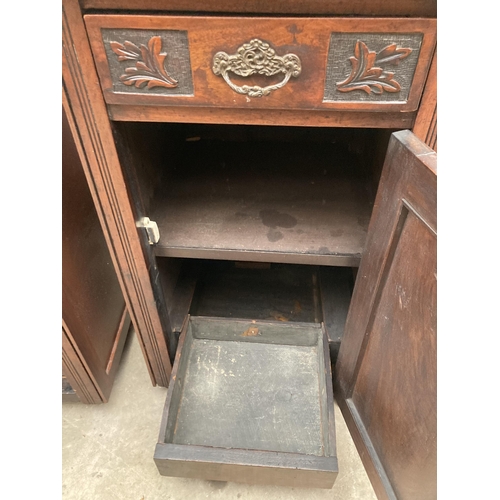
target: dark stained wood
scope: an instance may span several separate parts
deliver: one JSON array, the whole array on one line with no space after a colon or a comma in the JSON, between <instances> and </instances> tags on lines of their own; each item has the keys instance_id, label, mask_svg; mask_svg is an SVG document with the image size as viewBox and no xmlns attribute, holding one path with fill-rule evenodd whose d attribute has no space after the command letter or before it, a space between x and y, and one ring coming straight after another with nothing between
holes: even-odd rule
<instances>
[{"instance_id":1,"label":"dark stained wood","mask_svg":"<svg viewBox=\"0 0 500 500\"><path fill-rule=\"evenodd\" d=\"M157 168L161 148L169 149L173 141L167 140L168 134L159 135L154 125L148 127L147 131L141 130L145 127L138 127L133 124L120 127L112 123L117 151L129 195L129 200L136 221L140 221L145 217L151 216L151 199L153 195L155 185L160 182L162 177ZM150 243L145 229L140 229L141 233L140 243L142 248L142 255L137 257L145 261L149 274L149 281L156 304L156 310L161 323L162 329L171 362L175 351L176 340L170 319L171 300L179 269L172 260L168 261L171 265L167 272L161 272L154 254L154 248Z\"/></svg>"},{"instance_id":2,"label":"dark stained wood","mask_svg":"<svg viewBox=\"0 0 500 500\"><path fill-rule=\"evenodd\" d=\"M337 467L331 374L326 336L319 324L299 323L288 325L281 322L250 321L191 317L182 334L172 374L173 382L169 388L158 442L155 452L155 461L161 474L170 476L191 477L238 482L331 488L337 474ZM290 377L296 376L303 381L301 388L292 398L275 397L284 391L279 387ZM245 371L231 361L232 355L220 355L220 349L232 351L237 359L244 353L239 364L264 364L268 368L255 370L252 377L247 378ZM224 385L225 390L207 392L198 389L213 382ZM261 332L256 336L241 335L251 324ZM306 411L305 419L311 423L306 432L302 432L303 419L297 416ZM258 421L255 417L269 412L277 417ZM224 407L219 419L214 419L209 407L220 413ZM210 367L210 378L204 376L204 367ZM239 414L239 419L231 419L231 413ZM192 390L198 395L195 399L190 396ZM218 405L217 401L227 400L226 404ZM238 432L239 425L248 432ZM245 411L240 414L240 406L245 406ZM284 379L281 370L289 374ZM297 429L286 435L289 428ZM225 429L224 433L219 430L221 424ZM198 407L208 414L204 416ZM285 428L279 423L285 421Z\"/></svg>"},{"instance_id":3,"label":"dark stained wood","mask_svg":"<svg viewBox=\"0 0 500 500\"><path fill-rule=\"evenodd\" d=\"M272 112L272 122L268 110L252 109L228 109L212 107L202 108L181 106L143 106L121 105L108 105L109 116L112 120L121 121L190 123L267 125L274 126L286 125L291 126L330 127L379 128L399 129L412 128L416 113L382 113L338 111L323 110L319 111L297 110L277 110Z\"/></svg>"},{"instance_id":4,"label":"dark stained wood","mask_svg":"<svg viewBox=\"0 0 500 500\"><path fill-rule=\"evenodd\" d=\"M422 98L412 131L420 139L424 142L432 149L437 152L437 51L433 59Z\"/></svg>"},{"instance_id":5,"label":"dark stained wood","mask_svg":"<svg viewBox=\"0 0 500 500\"><path fill-rule=\"evenodd\" d=\"M81 162L66 114L63 107L62 123L62 312L65 334L72 346L63 365L73 364L71 372L78 371L79 375L72 385L77 394L86 402L104 402L108 400L130 324L130 320L102 230L86 181ZM99 396L97 401L94 393L96 389ZM84 389L81 384L91 385Z\"/></svg>"},{"instance_id":6,"label":"dark stained wood","mask_svg":"<svg viewBox=\"0 0 500 500\"><path fill-rule=\"evenodd\" d=\"M129 0L79 0L84 9L114 9L137 10L193 12L197 13L204 12L256 13L269 14L295 14L379 16L437 17L437 5L436 0L352 0L348 2L342 0L276 0L272 1L264 0L247 0L243 2L239 0L206 0L201 4L196 0Z\"/></svg>"},{"instance_id":7,"label":"dark stained wood","mask_svg":"<svg viewBox=\"0 0 500 500\"><path fill-rule=\"evenodd\" d=\"M360 167L357 157L349 153L345 145L316 145L314 151L309 143L237 142L202 140L186 143L185 155L168 181L156 191L156 202L152 206L150 217L157 222L160 232L160 241L155 247L156 256L277 262L326 265L357 266L364 246L367 227L371 211L372 200L359 174Z\"/></svg>"},{"instance_id":8,"label":"dark stained wood","mask_svg":"<svg viewBox=\"0 0 500 500\"><path fill-rule=\"evenodd\" d=\"M68 114L72 116L75 132L81 142L79 146L85 173L118 278L142 348L153 384L167 386L171 367L163 327L165 321L160 318L141 241L145 237L144 232L138 233L132 207L128 195L103 97L100 88L80 9L77 0L63 0L63 82Z\"/></svg>"},{"instance_id":9,"label":"dark stained wood","mask_svg":"<svg viewBox=\"0 0 500 500\"><path fill-rule=\"evenodd\" d=\"M321 267L319 270L319 283L323 321L328 340L332 364L336 362L343 335L346 320L350 304L353 284L352 268L328 267Z\"/></svg>"},{"instance_id":10,"label":"dark stained wood","mask_svg":"<svg viewBox=\"0 0 500 500\"><path fill-rule=\"evenodd\" d=\"M187 449L182 445L177 445L158 443L155 449L155 462L161 475L177 477L204 478L217 481L227 481L228 476L235 482L250 484L274 485L290 487L311 488L322 488L329 489L333 486L331 470L338 467L336 457L326 457L302 456L290 453L283 453L229 449L222 449L218 450L210 447L192 446Z\"/></svg>"},{"instance_id":11,"label":"dark stained wood","mask_svg":"<svg viewBox=\"0 0 500 500\"><path fill-rule=\"evenodd\" d=\"M436 239L436 187L437 181L436 154L409 131L401 131L392 135L369 229L365 252L361 262L335 371L335 385L336 397L379 499L424 500L436 498Z\"/></svg>"},{"instance_id":12,"label":"dark stained wood","mask_svg":"<svg viewBox=\"0 0 500 500\"><path fill-rule=\"evenodd\" d=\"M238 318L292 322L320 322L321 318L318 301L317 270L316 266L294 266L282 264L273 264L263 268L241 267L241 262L205 261L200 274L195 299L189 312L195 316Z\"/></svg>"},{"instance_id":13,"label":"dark stained wood","mask_svg":"<svg viewBox=\"0 0 500 500\"><path fill-rule=\"evenodd\" d=\"M165 302L168 308L171 321L172 331L178 333L182 330L185 315L189 312L190 305L198 277L199 271L199 267L198 262L188 261L181 259L162 258L157 260L157 264L162 285Z\"/></svg>"},{"instance_id":14,"label":"dark stained wood","mask_svg":"<svg viewBox=\"0 0 500 500\"><path fill-rule=\"evenodd\" d=\"M103 402L102 397L98 391L88 369L84 363L84 358L73 344L63 321L62 332L62 369L63 375L74 389L79 401L88 404L97 404Z\"/></svg>"},{"instance_id":15,"label":"dark stained wood","mask_svg":"<svg viewBox=\"0 0 500 500\"><path fill-rule=\"evenodd\" d=\"M289 109L374 111L379 112L414 112L418 106L436 42L436 24L434 19L386 18L261 18L186 16L85 15L85 21L105 100L108 104L203 106L236 109L264 109L272 122L273 110ZM364 100L353 101L324 102L324 88L327 77L327 64L331 32L354 33L418 33L423 35L420 52L407 101ZM113 29L115 34L119 29L134 30L137 34L148 30L170 30L176 32L187 32L189 41L189 53L195 95L158 94L155 88L130 92L126 85L120 84L118 76L113 81L102 35L102 29ZM258 98L238 93L231 89L221 76L216 76L212 70L214 55L221 51L234 55L240 46L256 38L269 42L278 55L295 54L302 62L302 71L296 79L292 77L286 85L268 95ZM268 85L270 78L274 84L282 78L262 77L268 83L235 77L238 85L250 84ZM123 86L122 90L113 91L115 82ZM355 100L359 98L359 91L351 96ZM354 53L345 56L346 62ZM398 74L398 66L393 71Z\"/></svg>"},{"instance_id":16,"label":"dark stained wood","mask_svg":"<svg viewBox=\"0 0 500 500\"><path fill-rule=\"evenodd\" d=\"M191 260L164 258L158 258L157 263L164 301L167 307L171 323L171 331L169 334L169 350L171 363L173 364L179 338L181 332L191 308L200 273L201 262Z\"/></svg>"}]
</instances>

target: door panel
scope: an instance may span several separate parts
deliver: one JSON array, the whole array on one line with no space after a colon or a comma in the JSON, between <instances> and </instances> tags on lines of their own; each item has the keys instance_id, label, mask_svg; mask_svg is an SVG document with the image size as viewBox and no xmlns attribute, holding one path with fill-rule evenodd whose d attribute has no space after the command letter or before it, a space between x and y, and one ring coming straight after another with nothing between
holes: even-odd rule
<instances>
[{"instance_id":1,"label":"door panel","mask_svg":"<svg viewBox=\"0 0 500 500\"><path fill-rule=\"evenodd\" d=\"M365 252L362 259L335 371L336 396L378 497L423 500L436 497L436 186L436 154L408 130L392 134L370 225Z\"/></svg>"},{"instance_id":2,"label":"door panel","mask_svg":"<svg viewBox=\"0 0 500 500\"><path fill-rule=\"evenodd\" d=\"M130 318L118 280L87 183L70 124L71 116L63 105L62 122L62 321L63 372L82 403L100 403L108 401L130 324Z\"/></svg>"}]
</instances>

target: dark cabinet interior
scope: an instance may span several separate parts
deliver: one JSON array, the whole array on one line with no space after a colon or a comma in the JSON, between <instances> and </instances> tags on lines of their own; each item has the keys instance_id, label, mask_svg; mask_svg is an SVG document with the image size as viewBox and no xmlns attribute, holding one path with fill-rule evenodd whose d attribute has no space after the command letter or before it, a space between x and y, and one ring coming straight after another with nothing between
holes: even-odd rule
<instances>
[{"instance_id":1,"label":"dark cabinet interior","mask_svg":"<svg viewBox=\"0 0 500 500\"><path fill-rule=\"evenodd\" d=\"M113 131L138 222L146 217L158 225L159 241L149 245L147 230L140 229L144 250L150 261L150 273L167 329L165 333L173 361L178 338L187 314L193 315L324 323L330 340L333 360L338 351L350 297L365 241L386 148L392 129L350 129L115 122Z\"/></svg>"}]
</instances>

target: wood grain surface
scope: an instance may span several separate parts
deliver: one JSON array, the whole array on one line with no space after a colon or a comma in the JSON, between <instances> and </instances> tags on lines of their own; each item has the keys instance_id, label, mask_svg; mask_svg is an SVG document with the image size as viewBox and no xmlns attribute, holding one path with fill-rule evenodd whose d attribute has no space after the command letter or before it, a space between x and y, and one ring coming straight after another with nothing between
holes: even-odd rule
<instances>
[{"instance_id":1,"label":"wood grain surface","mask_svg":"<svg viewBox=\"0 0 500 500\"><path fill-rule=\"evenodd\" d=\"M433 59L418 112L415 121L412 132L420 139L424 142L432 149L437 152L437 51Z\"/></svg>"},{"instance_id":2,"label":"wood grain surface","mask_svg":"<svg viewBox=\"0 0 500 500\"><path fill-rule=\"evenodd\" d=\"M75 132L81 139L80 156L85 159L83 165L86 178L128 309L146 359L148 368L153 384L167 386L171 368L162 322L156 305L151 281L132 207L128 195L109 120L99 84L80 9L77 0L64 0L62 17L63 91L73 118Z\"/></svg>"},{"instance_id":3,"label":"wood grain surface","mask_svg":"<svg viewBox=\"0 0 500 500\"><path fill-rule=\"evenodd\" d=\"M437 437L436 402L436 187L437 183L436 154L409 131L401 131L392 135L368 234L366 249L361 262L335 371L336 396L378 498L424 500L436 499L436 441Z\"/></svg>"},{"instance_id":4,"label":"wood grain surface","mask_svg":"<svg viewBox=\"0 0 500 500\"><path fill-rule=\"evenodd\" d=\"M240 260L352 266L357 266L363 250L372 203L369 191L364 186L357 157L349 154L346 147L333 144L313 147L311 143L239 142L201 140L186 143L183 157L176 166L173 175L157 190L150 217L157 222L161 236L154 250L157 256Z\"/></svg>"},{"instance_id":5,"label":"wood grain surface","mask_svg":"<svg viewBox=\"0 0 500 500\"><path fill-rule=\"evenodd\" d=\"M76 145L78 138L73 136L67 114L63 106L62 121L62 291L63 347L63 373L67 373L73 387L84 403L100 403L108 400L130 324L130 319L110 255L85 177L81 160Z\"/></svg>"},{"instance_id":6,"label":"wood grain surface","mask_svg":"<svg viewBox=\"0 0 500 500\"><path fill-rule=\"evenodd\" d=\"M434 19L386 18L246 18L242 17L86 15L85 21L105 100L109 104L121 104L158 106L167 105L227 108L232 109L265 109L268 113L272 122L271 110L291 109L372 111L377 112L412 112L417 109L436 42L436 24ZM423 36L408 99L400 102L373 99L360 101L359 97L366 97L363 90L348 93L352 101L324 101L324 88L327 81L327 62L331 33L353 34L352 51L343 55L346 68L342 81L348 77L351 70L348 59L354 55L356 37L363 41L363 34L382 36L413 33ZM169 89L162 87L132 89L110 74L110 62L114 66L117 55L110 52L109 44L113 41L122 44L126 41L135 43L128 31L119 36L120 30L137 30L137 37L146 40L164 34L187 32L194 90L194 95L177 95L178 88ZM239 48L254 39L259 39L270 44L279 56L294 54L303 62L300 76L291 79L285 86L260 98L240 94L231 89L221 76L215 75L212 69L215 54L222 51L230 55L236 54ZM236 85L267 85L282 80L283 76L266 77L260 74L245 78L230 74ZM403 60L391 70L396 74L407 62ZM169 48L164 43L162 49L168 58ZM110 29L116 39L111 41Z\"/></svg>"},{"instance_id":7,"label":"wood grain surface","mask_svg":"<svg viewBox=\"0 0 500 500\"><path fill-rule=\"evenodd\" d=\"M110 119L117 121L188 123L250 125L287 126L377 128L400 129L410 129L413 125L416 112L400 113L380 113L353 111L312 110L275 110L271 112L265 109L229 109L213 107L161 106L118 105L108 104L108 108Z\"/></svg>"},{"instance_id":8,"label":"wood grain surface","mask_svg":"<svg viewBox=\"0 0 500 500\"><path fill-rule=\"evenodd\" d=\"M272 14L304 14L329 15L372 16L376 17L385 16L436 17L437 13L437 0L352 0L348 2L341 0L278 0L270 2L266 0L247 0L243 3L239 0L205 0L202 5L196 0L133 0L79 0L84 9L129 10L136 10L192 12L226 12L247 14L251 13Z\"/></svg>"}]
</instances>

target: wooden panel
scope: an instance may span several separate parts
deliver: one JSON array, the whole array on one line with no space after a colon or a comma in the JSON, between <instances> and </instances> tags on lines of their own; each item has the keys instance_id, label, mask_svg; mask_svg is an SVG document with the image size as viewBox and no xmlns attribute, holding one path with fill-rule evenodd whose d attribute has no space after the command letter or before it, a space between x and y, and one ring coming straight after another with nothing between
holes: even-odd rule
<instances>
[{"instance_id":1,"label":"wooden panel","mask_svg":"<svg viewBox=\"0 0 500 500\"><path fill-rule=\"evenodd\" d=\"M92 403L98 404L103 402L102 396L97 389L87 368L84 363L84 359L81 354L75 348L63 323L62 332L62 368L63 374L67 379L75 391L77 398L80 402L89 404ZM64 394L63 399L64 402Z\"/></svg>"},{"instance_id":2,"label":"wooden panel","mask_svg":"<svg viewBox=\"0 0 500 500\"><path fill-rule=\"evenodd\" d=\"M436 154L408 131L394 133L391 139L369 230L366 249L361 262L335 371L336 396L376 492L379 498L424 500L436 498L436 186Z\"/></svg>"},{"instance_id":3,"label":"wooden panel","mask_svg":"<svg viewBox=\"0 0 500 500\"><path fill-rule=\"evenodd\" d=\"M425 88L413 128L413 133L437 153L437 51L433 58Z\"/></svg>"},{"instance_id":4,"label":"wooden panel","mask_svg":"<svg viewBox=\"0 0 500 500\"><path fill-rule=\"evenodd\" d=\"M163 187L158 189L156 203L153 203L150 217L157 222L161 237L155 248L156 256L222 259L350 266L357 266L364 247L372 200L359 173L359 160L344 147L333 144L316 146L313 152L310 143L282 143L251 141L246 142L212 141L207 139L186 143L184 156L175 173Z\"/></svg>"},{"instance_id":5,"label":"wooden panel","mask_svg":"<svg viewBox=\"0 0 500 500\"><path fill-rule=\"evenodd\" d=\"M243 2L239 0L205 0L202 4L197 0L170 0L166 2L160 2L156 0L79 0L84 9L135 10L194 12L232 12L236 13L291 14L340 15L377 16L437 17L437 5L436 0L352 0L348 2L340 0L275 0L271 2L267 0L247 0Z\"/></svg>"},{"instance_id":6,"label":"wooden panel","mask_svg":"<svg viewBox=\"0 0 500 500\"><path fill-rule=\"evenodd\" d=\"M215 481L229 481L250 484L274 485L288 487L331 489L337 473L331 471L338 470L337 457L328 457L300 456L295 454L257 451L216 449L209 447L187 446L158 443L155 449L155 462L161 475L177 477L199 478Z\"/></svg>"},{"instance_id":7,"label":"wooden panel","mask_svg":"<svg viewBox=\"0 0 500 500\"><path fill-rule=\"evenodd\" d=\"M423 37L422 33L347 33L339 31L331 34L329 46L324 95L324 102L341 103L394 103L402 104L407 102L412 87L413 77L419 58L420 48Z\"/></svg>"},{"instance_id":8,"label":"wooden panel","mask_svg":"<svg viewBox=\"0 0 500 500\"><path fill-rule=\"evenodd\" d=\"M105 99L109 104L203 106L236 109L266 109L272 122L272 109L346 110L394 112L399 111L411 112L417 109L435 44L435 21L430 19L273 18L191 17L86 15L85 19ZM285 85L264 95L256 90L283 82L289 78ZM358 79L361 68L376 75L360 84ZM191 94L190 76L186 68L190 63L194 90ZM339 86L346 79L354 79L349 85ZM357 40L366 44L364 49L357 48ZM222 73L226 67L231 69L223 79ZM235 72L249 73L248 77L238 76ZM369 51L378 54L373 61ZM262 69L262 74L251 74L258 69ZM232 60L239 53L242 60Z\"/></svg>"},{"instance_id":9,"label":"wooden panel","mask_svg":"<svg viewBox=\"0 0 500 500\"><path fill-rule=\"evenodd\" d=\"M255 268L255 263L251 263L253 267L243 267L241 262L236 263L219 261L213 262L206 262L200 277L197 293L190 312L196 316L204 316L284 321L289 322L320 322L320 316L317 283L317 268L313 266L293 266L281 264L266 265L265 268Z\"/></svg>"},{"instance_id":10,"label":"wooden panel","mask_svg":"<svg viewBox=\"0 0 500 500\"><path fill-rule=\"evenodd\" d=\"M126 302L147 363L153 384L167 386L171 367L162 322L157 309L146 260L142 249L133 211L128 195L100 87L81 14L77 0L63 0L63 74L64 92L74 125L75 134L80 138L80 156L85 159L83 165L87 180Z\"/></svg>"},{"instance_id":11,"label":"wooden panel","mask_svg":"<svg viewBox=\"0 0 500 500\"><path fill-rule=\"evenodd\" d=\"M323 309L323 321L329 344L332 363L336 362L344 331L347 316L350 304L352 291L352 268L326 267L321 267L319 271L319 277L322 311Z\"/></svg>"},{"instance_id":12,"label":"wooden panel","mask_svg":"<svg viewBox=\"0 0 500 500\"><path fill-rule=\"evenodd\" d=\"M388 478L398 498L433 499L436 495L436 333L435 329L436 319L436 246L435 235L413 212L409 212L385 283L381 292L380 301L353 390L352 403L363 420L366 431L384 466ZM420 280L415 281L415 269L421 272ZM408 318L413 320L408 329Z\"/></svg>"},{"instance_id":13,"label":"wooden panel","mask_svg":"<svg viewBox=\"0 0 500 500\"><path fill-rule=\"evenodd\" d=\"M62 123L62 291L62 313L68 340L72 343L73 349L83 359L79 361L72 358L75 366L80 363L84 366L92 382L88 382L87 376L81 375L77 382L87 382L93 386L88 391L98 390L101 401L107 401L130 324L130 320L102 230L89 190L75 143L66 114L63 108ZM79 395L82 391L81 383L76 383L74 388ZM93 398L89 398L81 396L87 402L96 402Z\"/></svg>"},{"instance_id":14,"label":"wooden panel","mask_svg":"<svg viewBox=\"0 0 500 500\"><path fill-rule=\"evenodd\" d=\"M413 125L415 113L380 113L320 110L286 110L274 111L271 118L268 111L259 109L229 109L210 107L195 107L115 105L108 105L109 115L112 120L119 121L160 122L185 123L271 125L276 126L282 125L295 126L326 127L382 128L397 129L410 129Z\"/></svg>"}]
</instances>

